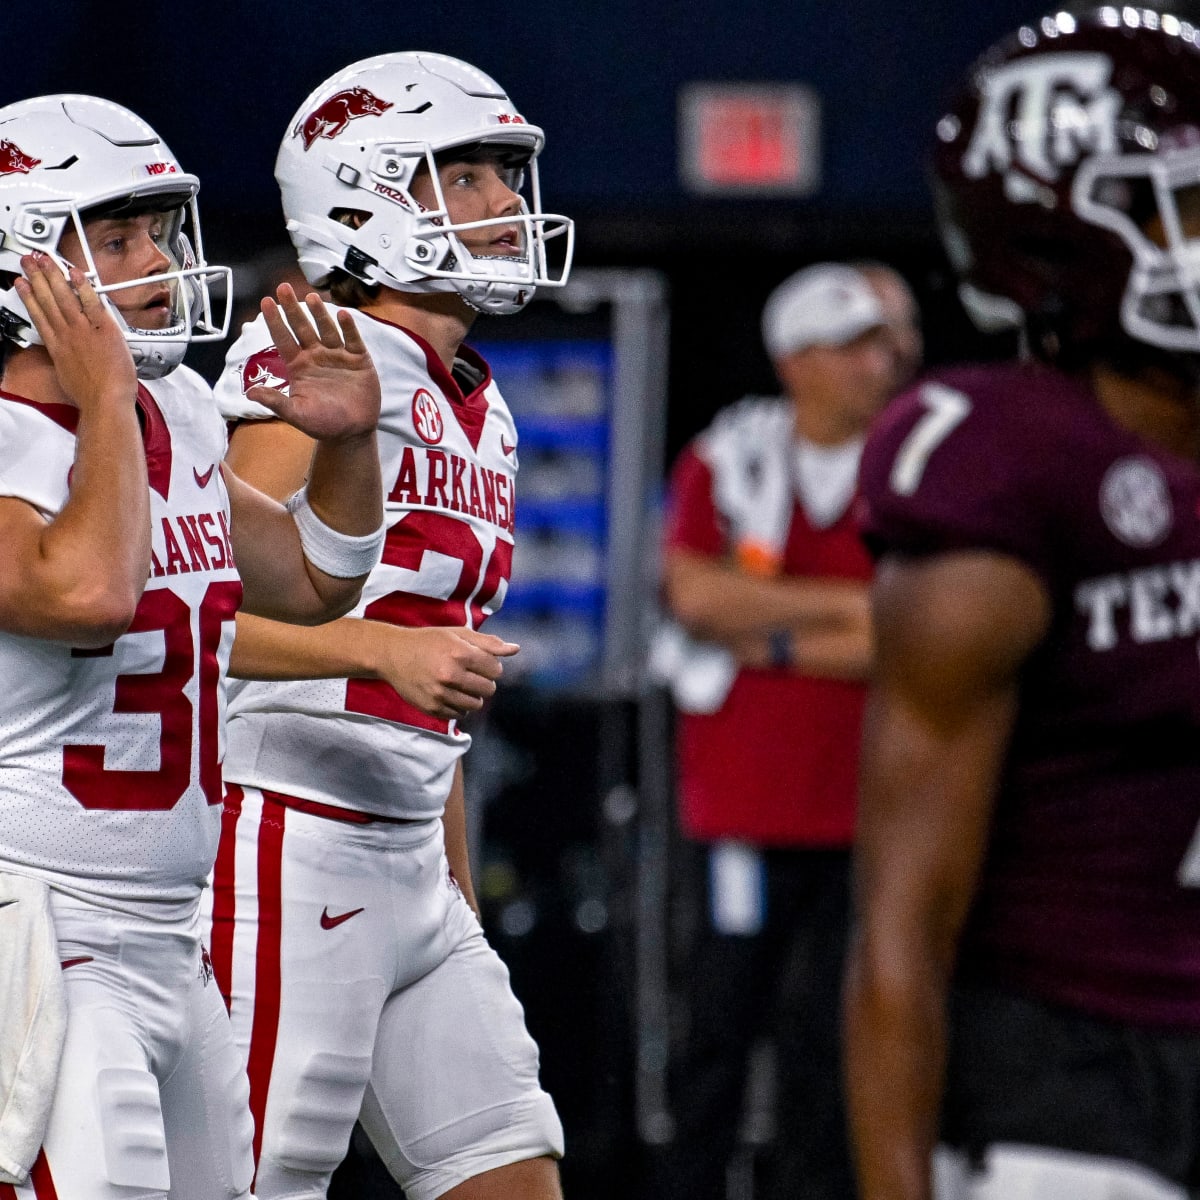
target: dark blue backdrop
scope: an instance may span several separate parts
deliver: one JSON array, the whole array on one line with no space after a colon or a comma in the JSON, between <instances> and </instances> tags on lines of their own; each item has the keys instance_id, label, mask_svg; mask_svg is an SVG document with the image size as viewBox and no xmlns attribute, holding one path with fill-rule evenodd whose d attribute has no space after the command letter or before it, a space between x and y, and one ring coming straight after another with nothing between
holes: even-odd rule
<instances>
[{"instance_id":1,"label":"dark blue backdrop","mask_svg":"<svg viewBox=\"0 0 1200 1200\"><path fill-rule=\"evenodd\" d=\"M390 49L430 49L463 57L499 78L524 113L548 131L542 174L546 207L576 216L578 264L651 266L665 272L671 295L667 457L722 404L775 384L758 338L758 312L768 291L791 270L819 258L869 256L889 260L910 278L925 310L932 361L973 354L978 347L956 300L933 230L923 164L940 107L969 62L994 39L1043 11L1040 0L926 0L920 5L876 0L527 0L518 4L416 2L280 0L43 0L42 5L0 0L0 103L46 92L73 90L101 94L132 107L160 130L185 166L203 179L201 203L210 260L236 262L284 236L271 170L278 142L295 108L318 82L350 61ZM802 81L819 92L823 111L824 186L806 201L721 202L687 197L679 187L676 164L676 101L682 84L703 81ZM510 334L507 323L496 322L478 335Z\"/></svg>"},{"instance_id":2,"label":"dark blue backdrop","mask_svg":"<svg viewBox=\"0 0 1200 1200\"><path fill-rule=\"evenodd\" d=\"M277 142L290 115L313 85L351 60L390 49L432 49L464 57L499 78L527 116L546 127L550 143L543 171L552 205L667 210L681 199L675 169L675 106L678 87L693 80L801 80L818 89L824 103L826 180L817 205L920 209L926 204L919 161L946 86L983 46L1040 7L1029 0L933 0L919 5L870 0L781 3L765 0L526 0L520 4L366 2L335 4L296 0L196 0L190 5L152 0L57 0L27 6L8 0L0 4L0 103L47 91L91 91L129 105L159 128L186 166L204 179L205 209L275 213L270 170Z\"/></svg>"}]
</instances>

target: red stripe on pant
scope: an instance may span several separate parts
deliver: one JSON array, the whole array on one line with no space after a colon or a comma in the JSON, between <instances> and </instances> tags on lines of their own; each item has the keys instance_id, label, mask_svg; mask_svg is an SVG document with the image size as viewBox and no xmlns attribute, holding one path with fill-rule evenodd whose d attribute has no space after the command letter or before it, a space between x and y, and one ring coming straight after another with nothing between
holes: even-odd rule
<instances>
[{"instance_id":1,"label":"red stripe on pant","mask_svg":"<svg viewBox=\"0 0 1200 1200\"><path fill-rule=\"evenodd\" d=\"M39 1149L37 1157L31 1169L29 1183L37 1200L58 1200L58 1196L45 1155L44 1149ZM10 1184L0 1183L0 1200L17 1200L16 1188Z\"/></svg>"},{"instance_id":2,"label":"red stripe on pant","mask_svg":"<svg viewBox=\"0 0 1200 1200\"><path fill-rule=\"evenodd\" d=\"M260 1158L267 1097L277 1040L280 997L281 915L282 850L286 809L273 804L268 819L268 806L264 803L258 834L258 925L254 1001L248 1069L251 1109L254 1121L254 1157L256 1168Z\"/></svg>"},{"instance_id":3,"label":"red stripe on pant","mask_svg":"<svg viewBox=\"0 0 1200 1200\"><path fill-rule=\"evenodd\" d=\"M57 1193L45 1154L44 1149L40 1149L31 1171L31 1178L34 1188L35 1196L40 1200L57 1200Z\"/></svg>"},{"instance_id":4,"label":"red stripe on pant","mask_svg":"<svg viewBox=\"0 0 1200 1200\"><path fill-rule=\"evenodd\" d=\"M211 959L215 978L228 1010L231 1005L233 952L236 908L235 875L237 824L241 816L244 792L237 784L226 784L225 801L222 819L222 828L214 870L212 928L209 935Z\"/></svg>"}]
</instances>

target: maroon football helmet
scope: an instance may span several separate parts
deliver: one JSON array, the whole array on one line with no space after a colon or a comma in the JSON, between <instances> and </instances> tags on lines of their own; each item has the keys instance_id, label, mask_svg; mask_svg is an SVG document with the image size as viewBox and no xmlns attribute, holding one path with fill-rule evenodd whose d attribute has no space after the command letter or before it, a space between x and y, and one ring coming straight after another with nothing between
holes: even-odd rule
<instances>
[{"instance_id":1,"label":"maroon football helmet","mask_svg":"<svg viewBox=\"0 0 1200 1200\"><path fill-rule=\"evenodd\" d=\"M1111 6L1077 16L1062 12L1041 19L994 46L974 65L955 104L938 122L934 169L938 221L950 260L961 278L963 302L981 327L1024 324L1035 352L1061 360L1102 356L1130 340L1167 351L1200 353L1200 28L1178 18L1144 9Z\"/></svg>"}]
</instances>

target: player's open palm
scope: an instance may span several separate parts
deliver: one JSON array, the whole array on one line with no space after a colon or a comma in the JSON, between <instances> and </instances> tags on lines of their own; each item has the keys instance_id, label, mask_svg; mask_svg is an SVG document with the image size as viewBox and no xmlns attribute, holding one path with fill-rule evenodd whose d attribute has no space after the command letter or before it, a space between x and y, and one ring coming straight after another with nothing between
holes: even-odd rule
<instances>
[{"instance_id":1,"label":"player's open palm","mask_svg":"<svg viewBox=\"0 0 1200 1200\"><path fill-rule=\"evenodd\" d=\"M318 441L345 441L371 432L379 420L380 386L373 362L349 312L339 311L336 320L319 296L310 292L302 304L289 284L281 284L277 291L277 301L267 297L262 300L262 311L276 347L287 370L288 391L260 386L249 389L246 396L271 409L278 417Z\"/></svg>"},{"instance_id":2,"label":"player's open palm","mask_svg":"<svg viewBox=\"0 0 1200 1200\"><path fill-rule=\"evenodd\" d=\"M117 322L82 272L73 267L66 276L56 261L44 254L24 256L21 261L27 278L16 280L16 287L51 358L60 387L82 412L106 403L131 405L138 385L131 353Z\"/></svg>"},{"instance_id":3,"label":"player's open palm","mask_svg":"<svg viewBox=\"0 0 1200 1200\"><path fill-rule=\"evenodd\" d=\"M405 700L428 715L442 719L459 717L478 710L496 690L496 682L504 671L501 659L516 654L519 647L498 637L463 627L425 627L417 628L386 627L386 634L377 666L378 674Z\"/></svg>"}]
</instances>

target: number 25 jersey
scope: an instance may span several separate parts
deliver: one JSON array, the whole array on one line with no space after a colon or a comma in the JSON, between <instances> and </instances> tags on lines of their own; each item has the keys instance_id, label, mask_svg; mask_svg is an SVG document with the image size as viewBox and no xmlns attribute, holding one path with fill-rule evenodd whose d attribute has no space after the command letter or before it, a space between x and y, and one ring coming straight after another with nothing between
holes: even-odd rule
<instances>
[{"instance_id":1,"label":"number 25 jersey","mask_svg":"<svg viewBox=\"0 0 1200 1200\"><path fill-rule=\"evenodd\" d=\"M403 626L480 626L503 602L511 567L517 439L514 423L485 362L464 346L453 376L423 339L396 325L348 308L373 359L383 387L378 431L387 533L382 560L369 577L353 616ZM317 802L407 819L434 818L442 813L457 762L471 740L452 723L423 715L382 682L344 679L285 682L233 682L231 689L227 779ZM244 326L216 389L220 409L228 420L259 419L272 415L244 395L253 385L285 386L286 372L261 317Z\"/></svg>"},{"instance_id":2,"label":"number 25 jersey","mask_svg":"<svg viewBox=\"0 0 1200 1200\"><path fill-rule=\"evenodd\" d=\"M151 574L129 630L109 646L89 650L61 642L0 633L0 869L37 875L59 890L120 910L173 919L194 907L214 857L220 824L223 688L241 590L230 538L228 496L220 473L225 435L208 385L185 367L142 386L137 393L150 487L152 550ZM75 454L77 409L64 405L41 405L0 392L0 495L23 500L51 520L67 502Z\"/></svg>"},{"instance_id":3,"label":"number 25 jersey","mask_svg":"<svg viewBox=\"0 0 1200 1200\"><path fill-rule=\"evenodd\" d=\"M1085 384L1046 367L1029 364L966 368L944 373L893 403L876 424L864 454L861 480L868 540L876 550L905 557L983 548L1016 558L1039 577L1052 604L1051 632L1021 670L1018 714L1000 779L986 861L960 949L960 971L1110 1018L1200 1029L1200 838L1200 469L1191 461L1162 451L1114 422Z\"/></svg>"}]
</instances>

